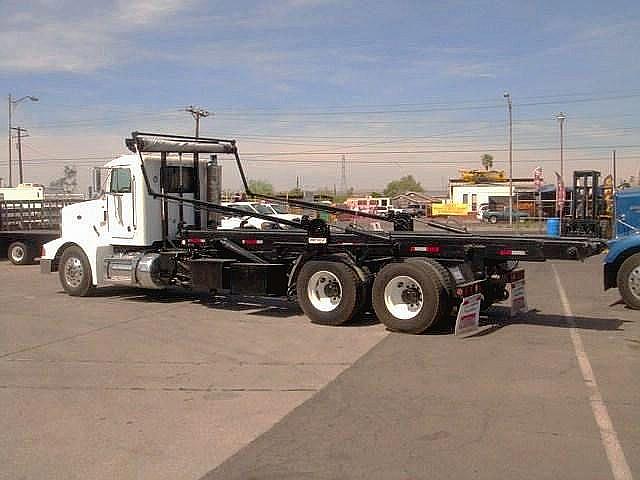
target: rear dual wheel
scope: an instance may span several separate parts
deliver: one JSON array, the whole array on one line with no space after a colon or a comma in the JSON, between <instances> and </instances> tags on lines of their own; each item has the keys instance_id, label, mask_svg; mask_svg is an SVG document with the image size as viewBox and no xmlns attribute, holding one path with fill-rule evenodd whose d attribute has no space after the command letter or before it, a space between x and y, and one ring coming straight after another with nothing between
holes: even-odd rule
<instances>
[{"instance_id":1,"label":"rear dual wheel","mask_svg":"<svg viewBox=\"0 0 640 480\"><path fill-rule=\"evenodd\" d=\"M310 318L313 323L336 326L341 325L353 319L357 314L361 312L366 302L366 285L351 266L339 261L309 261L302 266L296 284L298 302L304 313Z\"/></svg>"},{"instance_id":2,"label":"rear dual wheel","mask_svg":"<svg viewBox=\"0 0 640 480\"><path fill-rule=\"evenodd\" d=\"M433 261L426 259L411 259L407 261L388 264L380 270L375 279L372 291L372 301L375 312L380 321L392 331L417 334L421 333L447 317L451 310L451 296L448 290L452 285L442 276L449 271L439 265L435 266Z\"/></svg>"}]
</instances>

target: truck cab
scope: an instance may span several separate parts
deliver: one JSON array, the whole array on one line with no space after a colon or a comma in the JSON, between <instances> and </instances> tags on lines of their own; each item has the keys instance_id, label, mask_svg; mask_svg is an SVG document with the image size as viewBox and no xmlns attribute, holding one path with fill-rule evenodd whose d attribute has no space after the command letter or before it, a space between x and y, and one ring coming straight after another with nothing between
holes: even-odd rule
<instances>
[{"instance_id":1,"label":"truck cab","mask_svg":"<svg viewBox=\"0 0 640 480\"><path fill-rule=\"evenodd\" d=\"M63 257L68 250L76 255L68 260L68 278L64 279L64 272L60 273L63 286L70 286L71 291L80 291L85 288L124 281L129 284L132 280L131 270L146 250L156 249L163 241L163 222L158 222L159 218L166 216L166 241L175 242L179 230L188 226L206 226L206 215L200 215L193 205L174 202L164 202L150 194L150 188L187 199L202 198L206 196L207 182L198 182L196 178L207 179L207 161L199 158L196 163L183 159L181 155L167 157L163 168L161 158L156 155L145 155L143 169L140 155L131 154L118 157L100 168L107 173L101 176L105 182L100 186L101 194L95 199L70 205L62 209L61 237L43 245L41 259L41 270L54 273L64 266ZM79 265L86 262L92 275L79 280ZM115 272L128 272L124 279ZM160 185L162 175L165 181Z\"/></svg>"},{"instance_id":2,"label":"truck cab","mask_svg":"<svg viewBox=\"0 0 640 480\"><path fill-rule=\"evenodd\" d=\"M604 290L617 287L625 303L629 308L640 309L640 189L626 189L618 192L615 197L615 205L616 219L614 227L616 238L609 242L609 250L604 263Z\"/></svg>"}]
</instances>

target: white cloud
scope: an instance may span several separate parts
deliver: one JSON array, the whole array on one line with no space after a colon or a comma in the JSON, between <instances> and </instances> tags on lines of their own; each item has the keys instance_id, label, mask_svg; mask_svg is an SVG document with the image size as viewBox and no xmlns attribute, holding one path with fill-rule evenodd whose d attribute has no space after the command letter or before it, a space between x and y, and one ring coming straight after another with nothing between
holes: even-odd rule
<instances>
[{"instance_id":1,"label":"white cloud","mask_svg":"<svg viewBox=\"0 0 640 480\"><path fill-rule=\"evenodd\" d=\"M448 65L445 69L446 75L468 78L496 78L495 65L484 63L456 63Z\"/></svg>"},{"instance_id":2,"label":"white cloud","mask_svg":"<svg viewBox=\"0 0 640 480\"><path fill-rule=\"evenodd\" d=\"M183 0L118 0L116 11L121 21L131 22L137 25L152 25L157 21L162 20L173 15L182 10L190 3Z\"/></svg>"},{"instance_id":3,"label":"white cloud","mask_svg":"<svg viewBox=\"0 0 640 480\"><path fill-rule=\"evenodd\" d=\"M113 5L104 7L100 2L98 6L83 5L81 10L73 3L57 9L45 2L40 2L39 7L26 5L23 9L6 12L5 27L0 29L0 68L11 71L87 73L125 61L129 58L123 36L141 28L150 29L157 23L164 21L187 7L191 3L181 0L119 0Z\"/></svg>"}]
</instances>

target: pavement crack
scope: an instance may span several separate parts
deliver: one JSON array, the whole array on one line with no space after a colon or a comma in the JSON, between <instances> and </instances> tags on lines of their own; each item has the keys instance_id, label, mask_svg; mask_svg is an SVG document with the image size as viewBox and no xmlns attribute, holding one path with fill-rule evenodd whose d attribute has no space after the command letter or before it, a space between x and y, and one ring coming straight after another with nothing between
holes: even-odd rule
<instances>
[{"instance_id":1,"label":"pavement crack","mask_svg":"<svg viewBox=\"0 0 640 480\"><path fill-rule=\"evenodd\" d=\"M147 313L125 320L114 322L110 324L95 328L73 335L53 340L24 348L11 352L0 354L0 359L12 356L17 354L35 350L44 347L64 342L85 336L111 328L144 319L150 315L148 312ZM179 305L168 309L168 311L179 308Z\"/></svg>"},{"instance_id":2,"label":"pavement crack","mask_svg":"<svg viewBox=\"0 0 640 480\"><path fill-rule=\"evenodd\" d=\"M156 365L163 366L167 365L186 366L212 366L224 364L229 364L243 366L343 366L350 366L351 362L285 362L267 361L263 362L231 361L227 360L218 362L212 361L155 361L133 360L114 360L92 359L48 359L26 358L5 358L6 362L42 363L65 364L96 364L119 365L147 365L151 366ZM14 354L21 353L16 351Z\"/></svg>"},{"instance_id":3,"label":"pavement crack","mask_svg":"<svg viewBox=\"0 0 640 480\"><path fill-rule=\"evenodd\" d=\"M170 387L119 386L101 386L79 385L39 385L17 384L2 384L0 389L9 390L38 390L61 391L125 391L148 392L202 392L206 393L221 392L247 392L251 393L260 392L317 392L320 388L314 387L266 387L262 388L250 387L190 387L186 386Z\"/></svg>"}]
</instances>

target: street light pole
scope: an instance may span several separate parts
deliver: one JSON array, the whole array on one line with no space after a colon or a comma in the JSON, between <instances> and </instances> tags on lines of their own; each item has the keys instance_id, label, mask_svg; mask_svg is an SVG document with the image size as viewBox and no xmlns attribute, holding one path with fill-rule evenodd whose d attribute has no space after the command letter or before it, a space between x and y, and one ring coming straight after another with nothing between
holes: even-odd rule
<instances>
[{"instance_id":1,"label":"street light pole","mask_svg":"<svg viewBox=\"0 0 640 480\"><path fill-rule=\"evenodd\" d=\"M563 156L564 144L564 128L563 130L564 122L567 117L566 113L561 112L557 114L556 119L558 120L560 128L560 174L561 182L564 189L564 160ZM566 189L562 196L563 200L561 205L559 214L561 227L562 229L562 221L564 209L564 204L566 193ZM560 192L556 192L556 199L558 194Z\"/></svg>"},{"instance_id":2,"label":"street light pole","mask_svg":"<svg viewBox=\"0 0 640 480\"><path fill-rule=\"evenodd\" d=\"M559 121L560 129L560 176L564 181L564 172L563 151L563 128L564 122L567 117L564 112L560 112L555 118Z\"/></svg>"},{"instance_id":3,"label":"street light pole","mask_svg":"<svg viewBox=\"0 0 640 480\"><path fill-rule=\"evenodd\" d=\"M40 100L36 97L29 95L24 96L14 101L10 93L8 96L8 140L9 154L8 158L9 176L9 187L12 187L12 129L12 118L13 110L17 104L25 100L29 100L35 102ZM20 165L20 182L22 182L22 165Z\"/></svg>"},{"instance_id":4,"label":"street light pole","mask_svg":"<svg viewBox=\"0 0 640 480\"><path fill-rule=\"evenodd\" d=\"M513 171L512 142L512 100L511 96L509 92L505 92L503 96L507 99L508 109L509 137L509 224L512 228L513 222Z\"/></svg>"},{"instance_id":5,"label":"street light pole","mask_svg":"<svg viewBox=\"0 0 640 480\"><path fill-rule=\"evenodd\" d=\"M12 107L13 103L11 93L8 96L8 170L8 186L12 188L12 125Z\"/></svg>"}]
</instances>

